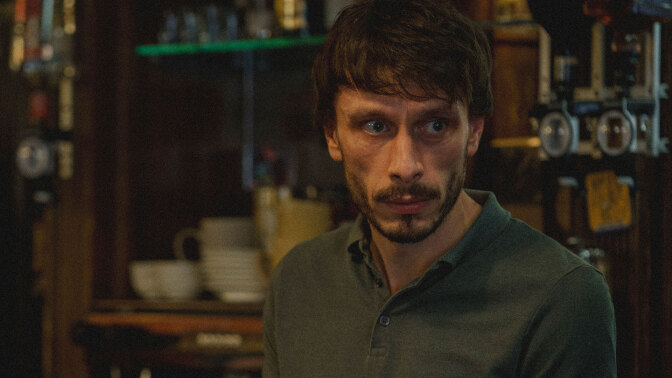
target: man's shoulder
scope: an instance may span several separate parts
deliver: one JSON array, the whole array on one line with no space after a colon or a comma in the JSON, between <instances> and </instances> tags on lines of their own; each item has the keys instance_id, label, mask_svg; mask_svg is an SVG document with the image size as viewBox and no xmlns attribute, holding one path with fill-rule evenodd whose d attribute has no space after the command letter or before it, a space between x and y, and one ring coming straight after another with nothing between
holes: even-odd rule
<instances>
[{"instance_id":1,"label":"man's shoulder","mask_svg":"<svg viewBox=\"0 0 672 378\"><path fill-rule=\"evenodd\" d=\"M584 275L599 274L597 270L588 263L554 239L528 225L524 222L517 219L512 219L498 242L490 248L493 254L501 254L508 268L514 268L518 272L528 276L538 277L549 284L578 269L584 271Z\"/></svg>"},{"instance_id":2,"label":"man's shoulder","mask_svg":"<svg viewBox=\"0 0 672 378\"><path fill-rule=\"evenodd\" d=\"M530 320L536 310L550 303L557 307L560 302L569 306L580 298L593 300L600 297L601 303L608 302L608 291L603 275L594 267L553 239L519 220L511 219L498 237L493 240L488 247L476 253L468 254L464 260L456 266L454 272L459 274L459 278L470 284L464 290L477 290L487 293L487 298L497 298L490 304L513 303L518 307L517 313L526 310Z\"/></svg>"}]
</instances>

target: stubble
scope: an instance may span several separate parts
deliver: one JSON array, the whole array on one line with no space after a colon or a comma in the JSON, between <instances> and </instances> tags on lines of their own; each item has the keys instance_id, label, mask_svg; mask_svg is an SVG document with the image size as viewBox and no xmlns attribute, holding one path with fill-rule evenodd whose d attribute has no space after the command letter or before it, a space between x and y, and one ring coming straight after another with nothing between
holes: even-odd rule
<instances>
[{"instance_id":1,"label":"stubble","mask_svg":"<svg viewBox=\"0 0 672 378\"><path fill-rule=\"evenodd\" d=\"M441 189L417 183L407 186L401 186L397 185L388 187L373 194L371 202L368 198L366 186L362 178L354 174L347 163L347 159L344 159L344 166L347 185L352 199L355 205L373 227L388 240L399 243L416 243L425 239L436 231L453 208L462 190L465 180L468 156L466 146L465 147L462 159L443 184L445 194L441 204L433 218L423 226L419 224L418 214L405 214L399 215L397 220L390 226L384 226L374 210L374 205L382 201L399 198L407 194L425 199L440 199Z\"/></svg>"}]
</instances>

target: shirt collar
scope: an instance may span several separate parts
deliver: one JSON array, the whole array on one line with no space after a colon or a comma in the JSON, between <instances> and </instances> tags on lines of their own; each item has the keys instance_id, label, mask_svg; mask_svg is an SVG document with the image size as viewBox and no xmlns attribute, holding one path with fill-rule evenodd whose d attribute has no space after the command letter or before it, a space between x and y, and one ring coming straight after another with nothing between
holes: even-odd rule
<instances>
[{"instance_id":1,"label":"shirt collar","mask_svg":"<svg viewBox=\"0 0 672 378\"><path fill-rule=\"evenodd\" d=\"M472 190L466 189L467 194L483 207L476 220L457 244L441 257L440 261L444 261L454 266L469 252L482 250L489 246L504 230L511 218L510 213L502 208L493 193L484 191Z\"/></svg>"},{"instance_id":2,"label":"shirt collar","mask_svg":"<svg viewBox=\"0 0 672 378\"><path fill-rule=\"evenodd\" d=\"M361 259L369 252L370 236L370 229L368 223L363 215L359 214L350 228L346 243L348 251L353 255L353 259Z\"/></svg>"}]
</instances>

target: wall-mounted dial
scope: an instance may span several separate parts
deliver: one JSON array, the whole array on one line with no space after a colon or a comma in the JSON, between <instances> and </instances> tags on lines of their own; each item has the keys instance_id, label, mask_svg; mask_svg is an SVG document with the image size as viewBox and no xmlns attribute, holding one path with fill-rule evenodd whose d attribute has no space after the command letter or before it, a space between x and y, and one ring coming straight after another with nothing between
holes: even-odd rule
<instances>
[{"instance_id":1,"label":"wall-mounted dial","mask_svg":"<svg viewBox=\"0 0 672 378\"><path fill-rule=\"evenodd\" d=\"M562 156L570 152L575 149L575 142L578 137L576 134L578 131L574 124L575 120L559 111L554 111L547 114L542 118L539 129L539 136L542 148L550 157L557 158Z\"/></svg>"},{"instance_id":2,"label":"wall-mounted dial","mask_svg":"<svg viewBox=\"0 0 672 378\"><path fill-rule=\"evenodd\" d=\"M635 137L635 125L634 121L630 115L626 114L622 111L613 109L602 114L598 121L596 131L597 141L598 145L603 152L610 156L617 156L631 150Z\"/></svg>"}]
</instances>

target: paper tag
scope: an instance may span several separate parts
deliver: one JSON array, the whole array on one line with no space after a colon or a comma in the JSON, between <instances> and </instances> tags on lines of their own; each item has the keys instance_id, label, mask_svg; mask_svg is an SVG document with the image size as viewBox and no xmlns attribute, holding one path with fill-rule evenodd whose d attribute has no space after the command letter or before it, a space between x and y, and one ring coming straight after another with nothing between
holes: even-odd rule
<instances>
[{"instance_id":1,"label":"paper tag","mask_svg":"<svg viewBox=\"0 0 672 378\"><path fill-rule=\"evenodd\" d=\"M589 226L593 232L601 232L618 230L630 227L632 222L632 217L629 187L619 182L617 177L613 171L605 171L586 174L586 183Z\"/></svg>"}]
</instances>

